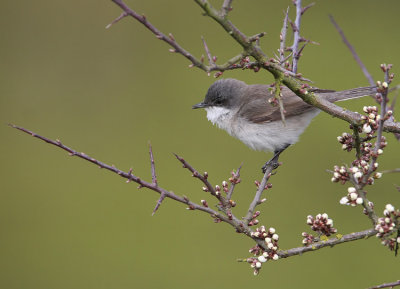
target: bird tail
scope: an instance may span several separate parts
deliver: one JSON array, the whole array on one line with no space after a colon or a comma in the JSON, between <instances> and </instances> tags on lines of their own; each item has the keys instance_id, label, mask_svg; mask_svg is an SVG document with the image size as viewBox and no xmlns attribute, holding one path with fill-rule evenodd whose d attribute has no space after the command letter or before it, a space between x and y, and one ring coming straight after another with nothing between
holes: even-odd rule
<instances>
[{"instance_id":1,"label":"bird tail","mask_svg":"<svg viewBox=\"0 0 400 289\"><path fill-rule=\"evenodd\" d=\"M330 91L324 92L325 91L316 92L319 94L329 101L332 102L343 101L351 99L358 98L369 95L374 95L376 92L376 87L358 87L360 88L355 88L347 90L334 92Z\"/></svg>"}]
</instances>

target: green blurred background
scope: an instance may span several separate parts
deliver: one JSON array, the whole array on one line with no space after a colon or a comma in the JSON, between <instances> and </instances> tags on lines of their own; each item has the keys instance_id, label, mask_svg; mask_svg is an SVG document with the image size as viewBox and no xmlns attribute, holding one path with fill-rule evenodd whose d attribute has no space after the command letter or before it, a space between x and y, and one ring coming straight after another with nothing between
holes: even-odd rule
<instances>
[{"instance_id":1,"label":"green blurred background","mask_svg":"<svg viewBox=\"0 0 400 289\"><path fill-rule=\"evenodd\" d=\"M51 138L60 138L65 144L124 170L132 166L135 174L150 181L150 166L148 158L148 140L153 144L160 185L195 201L205 198L214 203L173 157L172 152L178 153L201 171L208 171L212 182L219 183L228 178L231 170L243 162L242 183L233 195L238 204L234 212L239 216L243 215L255 191L254 180L261 178L260 167L271 155L253 151L207 122L204 111L191 111L191 105L202 100L207 88L215 79L196 69L187 69L189 62L180 55L168 53L168 45L159 41L140 24L127 18L107 31L104 27L122 12L112 1L0 1L1 64L0 71L0 147L1 193L0 212L0 288L10 288L243 288L259 286L273 288L363 288L400 278L400 260L373 238L265 264L259 277L255 277L247 264L235 262L236 258L249 256L248 250L253 244L250 239L238 235L227 225L213 223L211 218L199 212L189 212L180 204L166 199L156 216L150 216L159 195L124 182L117 176L79 159L69 157L66 153L8 127L5 123L12 122ZM353 155L342 151L335 137L348 129L347 124L322 113L315 119L296 145L285 152L281 159L284 163L272 180L274 188L267 193L268 200L262 207L261 223L276 228L280 236L280 246L284 249L301 246L301 232L307 231L306 215L327 212L341 234L369 228L370 222L359 209L341 206L338 201L346 192L346 187L330 182L331 175L325 171L334 165L351 162ZM319 0L302 20L302 35L321 44L306 46L299 70L319 87L337 90L369 85L329 21L328 14L333 14L375 78L382 79L379 63L394 63L394 72L398 74L400 65L398 20L399 0L331 1ZM172 32L179 43L198 57L203 53L200 35L204 36L211 50L221 62L240 52L240 47L209 18L203 17L200 8L192 1L142 1L128 0L127 4L140 13L144 13L152 23L165 33ZM248 36L265 30L268 34L261 42L269 56L278 47L283 11L292 1L252 1L235 1L230 18ZM395 184L400 185L399 175L391 174L378 181L368 194L380 215L387 202L400 207L400 193L395 190ZM380 169L400 167L399 143L389 134L389 145L380 161ZM265 72L236 71L224 73L224 77L235 77L250 83L272 83L271 75ZM363 105L374 104L369 97L347 102L346 107L360 112ZM217 7L223 1L212 1Z\"/></svg>"}]
</instances>

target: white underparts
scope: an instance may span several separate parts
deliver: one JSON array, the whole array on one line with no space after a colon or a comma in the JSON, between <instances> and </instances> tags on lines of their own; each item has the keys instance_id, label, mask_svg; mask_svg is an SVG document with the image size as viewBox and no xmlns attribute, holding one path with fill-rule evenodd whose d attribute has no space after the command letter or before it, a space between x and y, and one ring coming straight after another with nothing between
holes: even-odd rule
<instances>
[{"instance_id":1,"label":"white underparts","mask_svg":"<svg viewBox=\"0 0 400 289\"><path fill-rule=\"evenodd\" d=\"M286 119L286 125L281 121L268 122L262 123L254 123L242 118L238 118L235 111L220 107L209 107L206 108L208 120L215 124L220 128L226 131L231 135L237 138L254 150L267 151L275 151L283 148L287 145L296 143L299 137L312 120L319 112L319 110L315 110L296 116Z\"/></svg>"}]
</instances>

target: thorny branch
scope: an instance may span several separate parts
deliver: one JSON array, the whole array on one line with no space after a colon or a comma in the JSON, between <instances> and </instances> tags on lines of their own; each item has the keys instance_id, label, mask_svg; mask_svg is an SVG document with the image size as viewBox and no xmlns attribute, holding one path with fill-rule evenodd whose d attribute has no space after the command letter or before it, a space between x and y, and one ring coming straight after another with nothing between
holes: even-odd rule
<instances>
[{"instance_id":1,"label":"thorny branch","mask_svg":"<svg viewBox=\"0 0 400 289\"><path fill-rule=\"evenodd\" d=\"M397 280L397 281L389 283L386 283L369 288L372 289L376 289L389 288L393 288L397 286L400 286L400 280Z\"/></svg>"},{"instance_id":2,"label":"thorny branch","mask_svg":"<svg viewBox=\"0 0 400 289\"><path fill-rule=\"evenodd\" d=\"M218 71L217 76L221 75L223 71L240 68L265 69L274 75L274 77L282 78L282 83L290 89L307 103L316 107L355 126L359 126L363 122L359 113L353 112L345 109L319 97L313 93L304 88L300 81L305 79L300 75L291 70L287 70L280 65L280 61L272 58L268 58L259 45L249 40L252 40L239 30L226 16L222 17L220 11L215 9L207 0L194 0L203 10L205 14L215 20L236 42L242 46L243 50L242 55L247 56L252 56L255 60L254 65L250 67L246 65L238 65L235 63L228 62L222 65L208 66L187 51L175 41L171 33L169 38L166 36L149 22L145 16L140 15L127 6L122 0L111 0L125 12L110 24L115 23L127 16L131 16L142 24L154 34L157 38L166 42L174 49L170 51L180 53L191 62L191 66L195 66L207 72L214 71ZM391 119L385 122L383 130L387 132L400 133L400 124ZM230 60L240 61L240 57L235 57Z\"/></svg>"},{"instance_id":3,"label":"thorny branch","mask_svg":"<svg viewBox=\"0 0 400 289\"><path fill-rule=\"evenodd\" d=\"M254 231L249 228L248 221L248 215L254 211L255 207L261 203L260 198L261 193L268 186L267 182L271 175L271 173L276 164L274 163L266 167L266 172L261 183L258 187L256 195L248 210L248 214L242 221L233 214L231 210L235 203L231 200L223 197L207 179L208 173L201 174L182 158L176 155L176 158L192 173L193 177L198 178L206 187L208 192L217 197L220 202L218 208L222 213L209 208L207 202L203 200L201 205L191 201L185 196L182 197L159 186L154 181L155 172L153 173L154 168L152 164L152 182L147 182L132 173L132 169L126 172L97 160L82 152L79 152L65 145L59 140L52 140L37 134L27 129L12 124L8 124L12 127L68 152L70 156L74 156L90 162L101 168L108 170L126 179L126 183L134 182L139 185L138 189L143 188L147 188L160 194L166 197L187 205L189 210L198 210L206 213L213 217L216 222L224 222L229 224L235 228L237 232L240 232L253 239L259 247L266 251L269 250L264 241L254 236ZM278 251L279 258L285 258L293 256L347 242L362 239L377 234L374 229L368 230L341 236L335 238L314 243L309 246L294 248L282 251ZM236 184L240 182L239 175L240 167L237 171L232 173L231 183ZM154 160L151 147L150 152L151 164ZM252 215L250 219L256 215L260 213Z\"/></svg>"}]
</instances>

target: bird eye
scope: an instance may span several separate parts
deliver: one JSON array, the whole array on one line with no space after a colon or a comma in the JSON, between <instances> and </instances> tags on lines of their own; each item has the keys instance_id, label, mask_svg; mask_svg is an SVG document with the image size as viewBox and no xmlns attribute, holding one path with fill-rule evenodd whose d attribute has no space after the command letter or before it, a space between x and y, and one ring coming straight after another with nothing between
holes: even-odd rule
<instances>
[{"instance_id":1,"label":"bird eye","mask_svg":"<svg viewBox=\"0 0 400 289\"><path fill-rule=\"evenodd\" d=\"M222 103L222 99L221 98L217 98L215 101L216 106L217 105L221 105Z\"/></svg>"}]
</instances>

